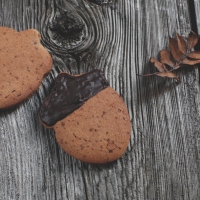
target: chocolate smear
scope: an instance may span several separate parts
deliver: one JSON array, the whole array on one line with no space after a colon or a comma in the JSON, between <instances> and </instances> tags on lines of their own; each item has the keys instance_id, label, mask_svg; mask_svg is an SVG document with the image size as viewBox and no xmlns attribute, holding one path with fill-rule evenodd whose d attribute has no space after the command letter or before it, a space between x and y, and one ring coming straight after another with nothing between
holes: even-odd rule
<instances>
[{"instance_id":1,"label":"chocolate smear","mask_svg":"<svg viewBox=\"0 0 200 200\"><path fill-rule=\"evenodd\" d=\"M65 73L60 73L57 77L54 84L53 88L50 94L44 101L41 107L39 114L40 119L43 124L50 127L54 125L57 122L63 119L84 104L84 102L108 86L108 82L105 78L104 73L101 71L96 69L88 73L83 74L78 76L73 76L69 74Z\"/></svg>"}]
</instances>

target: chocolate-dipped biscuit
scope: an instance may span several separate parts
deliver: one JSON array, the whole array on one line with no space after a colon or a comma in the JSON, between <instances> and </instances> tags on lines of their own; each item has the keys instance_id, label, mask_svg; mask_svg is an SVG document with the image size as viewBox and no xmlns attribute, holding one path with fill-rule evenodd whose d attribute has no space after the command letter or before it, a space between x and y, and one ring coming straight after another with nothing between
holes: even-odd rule
<instances>
[{"instance_id":1,"label":"chocolate-dipped biscuit","mask_svg":"<svg viewBox=\"0 0 200 200\"><path fill-rule=\"evenodd\" d=\"M130 132L131 128L129 115L125 104L120 96L113 88L109 87L108 83L103 74L100 70L96 70L77 76L73 76L66 73L59 74L55 81L53 88L49 96L45 100L39 113L40 121L47 127L52 127L55 131L57 140L62 149L72 156L82 161L90 163L105 163L113 161L121 157L126 150L130 139Z\"/></svg>"}]
</instances>

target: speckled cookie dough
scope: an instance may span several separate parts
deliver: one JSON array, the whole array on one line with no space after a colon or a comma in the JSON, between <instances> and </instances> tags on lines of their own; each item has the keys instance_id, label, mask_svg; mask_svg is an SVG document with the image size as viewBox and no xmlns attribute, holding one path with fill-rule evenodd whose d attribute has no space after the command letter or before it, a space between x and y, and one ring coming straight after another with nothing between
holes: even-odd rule
<instances>
[{"instance_id":1,"label":"speckled cookie dough","mask_svg":"<svg viewBox=\"0 0 200 200\"><path fill-rule=\"evenodd\" d=\"M123 100L115 90L109 86L102 72L96 70L77 77L74 76L61 74L56 80L51 93L45 100L40 111L40 119L43 125L47 127L52 127L55 131L57 141L64 151L70 155L84 162L98 164L111 162L121 157L126 151L130 138L131 127L129 115L125 104Z\"/></svg>"},{"instance_id":2,"label":"speckled cookie dough","mask_svg":"<svg viewBox=\"0 0 200 200\"><path fill-rule=\"evenodd\" d=\"M7 27L0 27L0 81L0 109L4 109L12 107L18 104L33 94L39 87L45 75L51 71L52 65L52 59L50 55L46 49L41 45L40 40L40 33L36 30L32 29L19 32Z\"/></svg>"}]
</instances>

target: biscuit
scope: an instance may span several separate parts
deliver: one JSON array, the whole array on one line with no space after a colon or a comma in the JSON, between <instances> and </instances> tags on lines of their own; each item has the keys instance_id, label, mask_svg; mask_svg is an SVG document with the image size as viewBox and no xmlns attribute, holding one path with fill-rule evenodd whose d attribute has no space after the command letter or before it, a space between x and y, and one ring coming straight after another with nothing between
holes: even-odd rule
<instances>
[{"instance_id":1,"label":"biscuit","mask_svg":"<svg viewBox=\"0 0 200 200\"><path fill-rule=\"evenodd\" d=\"M131 128L129 115L125 104L123 100L117 92L113 88L109 87L103 73L99 70L94 70L94 71L78 76L74 76L64 73L58 75L51 93L45 100L41 108L39 115L42 124L48 127L52 127L55 131L56 140L65 152L79 160L89 163L94 163L99 164L111 162L121 157L126 151L130 138L130 134Z\"/></svg>"},{"instance_id":2,"label":"biscuit","mask_svg":"<svg viewBox=\"0 0 200 200\"><path fill-rule=\"evenodd\" d=\"M7 27L0 27L0 81L0 109L4 109L13 107L29 97L38 89L45 75L51 71L52 67L52 59L50 55L46 49L41 45L40 40L40 33L36 30L32 29L19 32Z\"/></svg>"}]
</instances>

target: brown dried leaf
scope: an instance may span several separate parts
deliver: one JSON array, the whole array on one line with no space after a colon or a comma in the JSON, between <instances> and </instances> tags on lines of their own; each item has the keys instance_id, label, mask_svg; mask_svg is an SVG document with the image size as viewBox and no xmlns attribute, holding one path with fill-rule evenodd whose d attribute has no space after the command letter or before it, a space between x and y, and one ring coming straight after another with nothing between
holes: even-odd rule
<instances>
[{"instance_id":1,"label":"brown dried leaf","mask_svg":"<svg viewBox=\"0 0 200 200\"><path fill-rule=\"evenodd\" d=\"M159 54L160 56L160 61L163 63L168 65L173 68L175 67L175 63L170 52L167 50L161 50Z\"/></svg>"},{"instance_id":2,"label":"brown dried leaf","mask_svg":"<svg viewBox=\"0 0 200 200\"><path fill-rule=\"evenodd\" d=\"M168 71L165 65L154 58L150 58L149 62L153 64L160 72L167 71Z\"/></svg>"},{"instance_id":3,"label":"brown dried leaf","mask_svg":"<svg viewBox=\"0 0 200 200\"><path fill-rule=\"evenodd\" d=\"M180 51L184 54L188 53L187 52L187 47L185 42L183 38L183 37L178 34L176 34L178 43L178 47Z\"/></svg>"},{"instance_id":4,"label":"brown dried leaf","mask_svg":"<svg viewBox=\"0 0 200 200\"><path fill-rule=\"evenodd\" d=\"M181 64L194 65L200 63L200 51L194 51L190 53L191 49L196 45L198 41L198 37L192 30L188 36L187 42L187 46L186 43L182 36L181 37L178 33L176 36L177 36L177 40L174 38L169 37L169 43L170 51L166 50L161 50L159 54L160 56L160 61L159 61L154 58L150 58L149 62L155 66L158 70L160 72L151 73L153 74L139 75L140 76L149 76L156 75L161 77L165 77L172 78L179 82L180 82L180 78L176 76L173 72L177 69L183 65ZM168 66L172 67L172 70L168 70L166 66Z\"/></svg>"},{"instance_id":5,"label":"brown dried leaf","mask_svg":"<svg viewBox=\"0 0 200 200\"><path fill-rule=\"evenodd\" d=\"M179 62L182 58L183 54L184 53L181 53L180 49L179 51L178 43L176 39L170 37L169 40L169 46L172 54L175 60Z\"/></svg>"},{"instance_id":6,"label":"brown dried leaf","mask_svg":"<svg viewBox=\"0 0 200 200\"><path fill-rule=\"evenodd\" d=\"M184 59L182 63L188 65L194 65L200 63L200 58L199 60L188 58L190 57L188 57Z\"/></svg>"},{"instance_id":7,"label":"brown dried leaf","mask_svg":"<svg viewBox=\"0 0 200 200\"><path fill-rule=\"evenodd\" d=\"M187 42L188 44L188 48L189 50L193 48L194 48L195 44L196 45L198 41L198 35L196 34L192 31L191 31L188 36Z\"/></svg>"},{"instance_id":8,"label":"brown dried leaf","mask_svg":"<svg viewBox=\"0 0 200 200\"><path fill-rule=\"evenodd\" d=\"M172 72L160 72L155 75L157 75L163 77L173 78L177 80L179 82L181 82L179 77L178 77Z\"/></svg>"},{"instance_id":9,"label":"brown dried leaf","mask_svg":"<svg viewBox=\"0 0 200 200\"><path fill-rule=\"evenodd\" d=\"M200 51L194 51L190 53L189 52L188 57L195 59L200 59Z\"/></svg>"}]
</instances>

